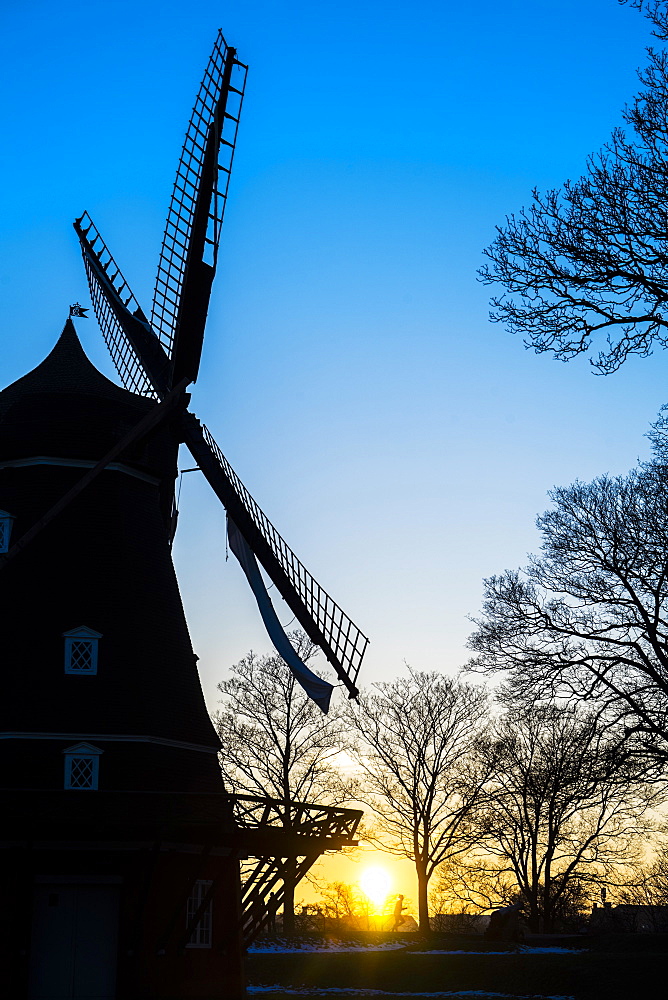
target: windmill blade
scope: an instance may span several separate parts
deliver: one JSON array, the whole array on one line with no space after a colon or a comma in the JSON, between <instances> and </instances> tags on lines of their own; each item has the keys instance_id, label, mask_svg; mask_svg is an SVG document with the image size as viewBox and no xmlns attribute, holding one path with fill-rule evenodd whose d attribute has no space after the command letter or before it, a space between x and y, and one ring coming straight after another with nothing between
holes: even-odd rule
<instances>
[{"instance_id":1,"label":"windmill blade","mask_svg":"<svg viewBox=\"0 0 668 1000\"><path fill-rule=\"evenodd\" d=\"M245 574L253 592L264 624L275 648L307 695L327 714L334 686L313 673L297 653L279 620L261 574L254 553L228 513L227 524L228 543Z\"/></svg>"},{"instance_id":2,"label":"windmill blade","mask_svg":"<svg viewBox=\"0 0 668 1000\"><path fill-rule=\"evenodd\" d=\"M314 579L267 518L236 475L208 430L194 415L187 413L183 419L183 438L196 462L237 527L307 634L324 652L352 698L358 695L356 683L363 656L369 640Z\"/></svg>"},{"instance_id":3,"label":"windmill blade","mask_svg":"<svg viewBox=\"0 0 668 1000\"><path fill-rule=\"evenodd\" d=\"M124 386L132 392L155 398L161 397L168 391L170 379L170 362L160 342L150 327L140 306L89 215L85 212L73 225L79 238L94 310L112 359Z\"/></svg>"},{"instance_id":4,"label":"windmill blade","mask_svg":"<svg viewBox=\"0 0 668 1000\"><path fill-rule=\"evenodd\" d=\"M223 34L219 32L193 109L176 175L159 261L150 323L173 364L173 382L186 378L196 381L212 282L215 273L221 228L226 202L248 67L236 60L236 50L227 46Z\"/></svg>"}]
</instances>

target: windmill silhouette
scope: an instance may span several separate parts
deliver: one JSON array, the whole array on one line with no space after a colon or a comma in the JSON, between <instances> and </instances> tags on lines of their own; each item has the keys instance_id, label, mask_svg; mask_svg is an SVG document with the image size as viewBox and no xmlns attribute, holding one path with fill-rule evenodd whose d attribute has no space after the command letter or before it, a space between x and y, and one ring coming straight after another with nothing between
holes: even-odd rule
<instances>
[{"instance_id":1,"label":"windmill silhouette","mask_svg":"<svg viewBox=\"0 0 668 1000\"><path fill-rule=\"evenodd\" d=\"M149 322L88 214L73 223L81 244L94 309L113 360L125 387L162 400L175 390L185 401L185 386L197 380L212 282L216 271L220 240L248 68L237 60L236 50L227 46L221 33L218 37L195 102L175 180L162 246ZM279 624L257 566L256 557L308 636L321 648L351 697L357 694L356 681L368 639L314 579L267 518L232 469L207 428L185 409L174 428L227 511L229 546L239 560L256 597L263 620L276 647L311 696L326 712L332 688L303 665Z\"/></svg>"},{"instance_id":2,"label":"windmill silhouette","mask_svg":"<svg viewBox=\"0 0 668 1000\"><path fill-rule=\"evenodd\" d=\"M87 212L73 223L81 245L94 310L114 364L126 389L161 402L164 410L153 418L158 421L169 418L176 446L183 441L227 512L229 545L241 565L253 591L270 638L309 695L327 712L333 686L313 674L300 660L278 620L258 566L258 561L310 639L323 651L350 697L357 697L357 676L369 640L312 576L260 508L231 467L209 430L186 408L189 398L185 387L197 380L213 279L216 272L219 246L248 68L237 59L236 49L229 47L219 32L193 109L175 179L162 245L149 321ZM136 443L147 430L140 427L129 443ZM172 524L175 531L176 509L172 491Z\"/></svg>"},{"instance_id":3,"label":"windmill silhouette","mask_svg":"<svg viewBox=\"0 0 668 1000\"><path fill-rule=\"evenodd\" d=\"M150 321L142 310L87 213L75 221L95 312L124 389L107 379L86 359L70 317L52 353L33 370L0 392L0 606L3 612L3 697L0 701L0 795L4 808L0 875L7 892L0 914L0 964L18 984L11 996L70 997L242 997L242 950L274 916L286 893L325 851L353 844L360 811L226 793L216 757L221 743L207 714L170 553L176 518L174 491L179 446L184 443L227 511L229 544L245 572L272 640L307 692L326 712L333 687L303 665L279 624L263 580L260 564L311 639L322 649L351 698L368 640L306 570L236 476L209 432L188 409L188 387L197 377L247 71L219 33L194 106L175 180L161 251ZM239 859L250 859L247 878L240 884Z\"/></svg>"}]
</instances>

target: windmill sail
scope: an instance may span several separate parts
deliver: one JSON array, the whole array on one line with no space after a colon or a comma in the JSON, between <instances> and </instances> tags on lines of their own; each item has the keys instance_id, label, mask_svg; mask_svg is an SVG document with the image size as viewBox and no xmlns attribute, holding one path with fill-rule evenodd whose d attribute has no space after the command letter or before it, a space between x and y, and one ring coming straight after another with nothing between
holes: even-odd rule
<instances>
[{"instance_id":1,"label":"windmill sail","mask_svg":"<svg viewBox=\"0 0 668 1000\"><path fill-rule=\"evenodd\" d=\"M324 652L351 697L356 697L358 692L356 682L368 639L311 575L262 511L229 464L210 433L193 414L184 415L184 440L200 468L248 544L307 634Z\"/></svg>"},{"instance_id":2,"label":"windmill sail","mask_svg":"<svg viewBox=\"0 0 668 1000\"><path fill-rule=\"evenodd\" d=\"M125 388L139 394L156 398L167 391L167 371L169 362L160 343L147 322L142 310L87 212L73 223L79 238L94 311L113 361Z\"/></svg>"},{"instance_id":3,"label":"windmill sail","mask_svg":"<svg viewBox=\"0 0 668 1000\"><path fill-rule=\"evenodd\" d=\"M278 618L263 580L253 552L234 522L228 515L228 535L229 545L240 564L255 596L260 613L268 633L275 647L299 683L308 695L326 715L329 709L333 686L316 675L305 665L294 649Z\"/></svg>"},{"instance_id":4,"label":"windmill sail","mask_svg":"<svg viewBox=\"0 0 668 1000\"><path fill-rule=\"evenodd\" d=\"M189 384L197 375L212 282L216 267L217 254L247 70L219 32L193 111L177 172L161 251L150 324L87 213L73 224L80 241L96 316L123 384L132 391L162 400L175 384ZM228 517L238 531L236 553L241 559L271 636L275 631L278 651L293 659L264 587L255 555L309 637L322 649L352 698L357 695L357 678L368 639L313 578L260 509L227 462L208 430L191 414L182 415L181 436L228 513ZM304 680L309 671L302 663Z\"/></svg>"},{"instance_id":5,"label":"windmill sail","mask_svg":"<svg viewBox=\"0 0 668 1000\"><path fill-rule=\"evenodd\" d=\"M227 195L248 68L236 60L236 50L226 45L223 35L219 32L193 109L176 175L159 261L151 318L151 324L173 364L173 381L177 382L186 375L193 382L197 376L212 282L215 273L220 235Z\"/></svg>"},{"instance_id":6,"label":"windmill sail","mask_svg":"<svg viewBox=\"0 0 668 1000\"><path fill-rule=\"evenodd\" d=\"M357 695L356 681L368 640L340 607L314 579L274 527L236 475L208 430L190 413L184 416L183 438L197 463L249 546L308 635L323 651L352 697ZM126 388L157 398L165 395L165 373L169 364L164 348L145 319L142 310L89 217L85 215L74 223L81 244L95 312L116 367Z\"/></svg>"}]
</instances>

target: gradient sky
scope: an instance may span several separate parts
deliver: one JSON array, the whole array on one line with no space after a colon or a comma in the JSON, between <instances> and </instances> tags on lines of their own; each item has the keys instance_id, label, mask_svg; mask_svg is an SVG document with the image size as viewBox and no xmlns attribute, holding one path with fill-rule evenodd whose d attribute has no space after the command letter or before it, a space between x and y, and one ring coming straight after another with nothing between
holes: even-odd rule
<instances>
[{"instance_id":1,"label":"gradient sky","mask_svg":"<svg viewBox=\"0 0 668 1000\"><path fill-rule=\"evenodd\" d=\"M566 365L524 351L521 343L488 321L488 292L474 277L497 224L527 201L532 186L554 186L581 173L586 155L602 145L634 90L650 32L643 18L612 0L580 0L459 3L381 0L326 2L118 0L111 4L0 1L0 125L5 143L0 169L0 382L5 386L41 362L61 330L70 302L89 298L71 221L88 209L141 302L149 308L164 218L191 105L218 26L251 66L200 378L193 390L193 408L212 430L240 477L311 571L371 637L363 682L395 678L406 660L417 668L455 671L467 657L465 642L480 602L482 577L521 564L538 543L533 521L553 485L626 470L649 451L643 434L667 396L665 356L632 361L613 377L595 377L583 360ZM225 559L223 512L198 474L184 476L175 559L208 703L215 708L217 681L249 648L270 649L239 565ZM77 323L85 348L98 367L111 372L94 319Z\"/></svg>"}]
</instances>

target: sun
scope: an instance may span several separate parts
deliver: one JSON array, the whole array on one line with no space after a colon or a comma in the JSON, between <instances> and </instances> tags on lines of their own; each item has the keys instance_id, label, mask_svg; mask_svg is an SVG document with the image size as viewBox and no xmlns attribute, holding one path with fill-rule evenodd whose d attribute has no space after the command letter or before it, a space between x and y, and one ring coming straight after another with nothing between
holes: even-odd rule
<instances>
[{"instance_id":1,"label":"sun","mask_svg":"<svg viewBox=\"0 0 668 1000\"><path fill-rule=\"evenodd\" d=\"M364 870L359 879L360 886L365 895L371 900L375 907L380 908L384 903L390 890L392 883L392 877L386 869L380 866L373 866Z\"/></svg>"}]
</instances>

